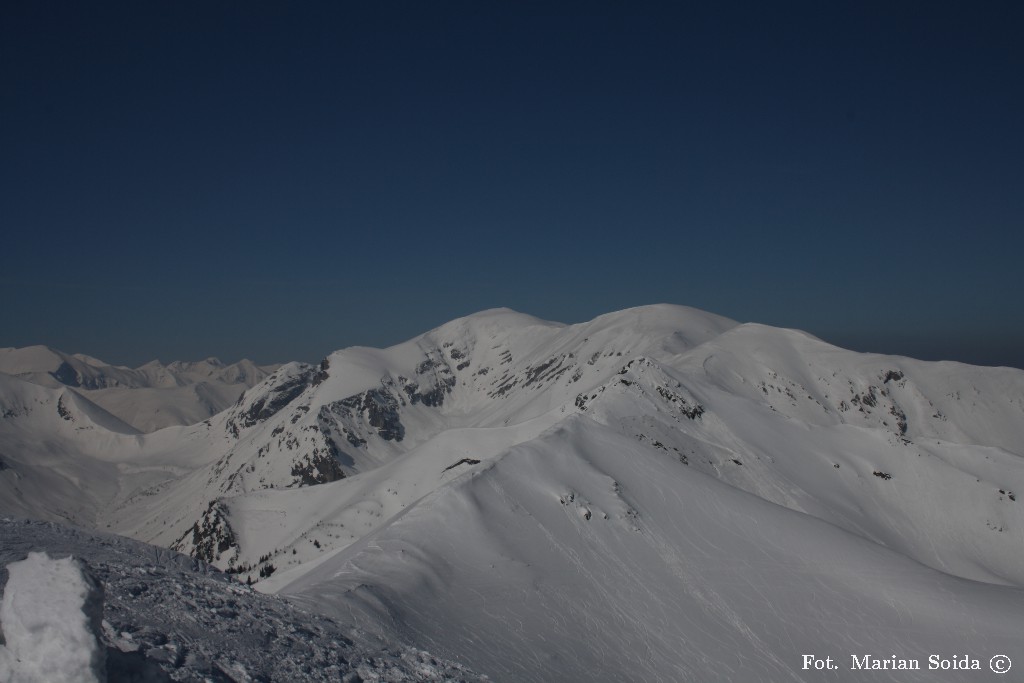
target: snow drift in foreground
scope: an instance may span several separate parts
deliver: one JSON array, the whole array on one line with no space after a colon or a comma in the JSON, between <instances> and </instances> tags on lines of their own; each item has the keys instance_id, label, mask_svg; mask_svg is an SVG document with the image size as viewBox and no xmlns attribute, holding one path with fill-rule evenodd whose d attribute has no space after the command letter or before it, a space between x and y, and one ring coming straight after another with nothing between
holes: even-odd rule
<instances>
[{"instance_id":1,"label":"snow drift in foreground","mask_svg":"<svg viewBox=\"0 0 1024 683\"><path fill-rule=\"evenodd\" d=\"M350 682L485 681L464 668L411 648L383 646L365 633L295 607L280 598L261 595L201 563L174 552L111 535L95 534L51 523L0 518L0 586L5 579L2 621L8 652L0 656L0 679L6 683L50 683L95 680L100 668L87 641L94 631L90 623L98 618L98 592L83 575L76 560L43 560L39 549L54 557L71 554L85 562L103 587L102 642L110 681L170 682L339 681ZM56 651L69 647L63 657Z\"/></svg>"},{"instance_id":2,"label":"snow drift in foreground","mask_svg":"<svg viewBox=\"0 0 1024 683\"><path fill-rule=\"evenodd\" d=\"M10 683L100 683L106 680L105 652L101 651L97 636L101 631L103 589L81 564L73 558L52 559L44 553L32 552L24 560L7 564L8 578L0 611L0 625L6 645L0 645L0 680Z\"/></svg>"}]
</instances>

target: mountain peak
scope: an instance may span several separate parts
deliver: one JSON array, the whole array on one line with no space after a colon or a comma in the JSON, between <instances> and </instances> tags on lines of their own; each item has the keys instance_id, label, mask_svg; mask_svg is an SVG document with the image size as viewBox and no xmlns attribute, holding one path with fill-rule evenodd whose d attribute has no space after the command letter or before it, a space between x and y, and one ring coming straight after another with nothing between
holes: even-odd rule
<instances>
[{"instance_id":1,"label":"mountain peak","mask_svg":"<svg viewBox=\"0 0 1024 683\"><path fill-rule=\"evenodd\" d=\"M0 510L92 524L179 550L316 609L343 615L364 630L457 653L485 673L503 680L725 680L790 677L803 652L883 652L896 637L909 652L999 651L1013 646L1014 628L1024 617L1017 495L1024 492L1023 372L940 364L838 349L802 332L736 321L685 306L661 304L626 309L567 326L501 308L472 313L387 349L354 347L334 352L319 365L283 364L221 412L195 424L139 435L112 430L80 395L165 396L184 390L208 400L219 386L204 361L159 370L170 380L187 368L203 380L183 387L84 389L98 370L73 357L60 375L83 386L51 389L0 376ZM965 636L948 625L965 614L976 627ZM786 596L786 610L764 602L772 594ZM736 663L737 647L758 655Z\"/></svg>"}]
</instances>

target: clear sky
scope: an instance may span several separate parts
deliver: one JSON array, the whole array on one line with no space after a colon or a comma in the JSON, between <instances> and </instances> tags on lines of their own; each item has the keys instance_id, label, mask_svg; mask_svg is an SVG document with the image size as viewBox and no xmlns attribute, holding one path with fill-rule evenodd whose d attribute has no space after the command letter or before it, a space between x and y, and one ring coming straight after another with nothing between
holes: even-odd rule
<instances>
[{"instance_id":1,"label":"clear sky","mask_svg":"<svg viewBox=\"0 0 1024 683\"><path fill-rule=\"evenodd\" d=\"M457 2L7 2L0 3L0 287L0 347L41 343L123 364L206 357L313 361L345 345L388 345L480 308L506 306L548 319L575 323L620 308L660 301L690 305L738 319L799 328L853 349L1024 367L1024 3L870 2L745 3Z\"/></svg>"}]
</instances>

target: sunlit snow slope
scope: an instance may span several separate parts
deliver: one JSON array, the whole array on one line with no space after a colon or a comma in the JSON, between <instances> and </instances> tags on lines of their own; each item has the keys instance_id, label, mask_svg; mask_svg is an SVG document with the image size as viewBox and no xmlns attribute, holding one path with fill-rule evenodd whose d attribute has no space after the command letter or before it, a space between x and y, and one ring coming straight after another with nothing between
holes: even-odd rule
<instances>
[{"instance_id":1,"label":"sunlit snow slope","mask_svg":"<svg viewBox=\"0 0 1024 683\"><path fill-rule=\"evenodd\" d=\"M10 382L3 386L4 418L0 424L0 503L14 512L91 524L192 554L316 608L351 615L362 627L453 658L501 681L822 680L824 674L799 670L802 653L842 658L842 667L824 680L863 680L864 672L849 671L850 654L910 657L1015 654L1014 624L1024 618L1024 524L1015 492L1024 491L1024 371L846 352L800 332L736 322L692 309L665 305L629 309L569 327L498 308L460 319L390 349L351 348L334 353L317 366L294 363L280 367L227 410L199 424L138 435L105 419L97 407L75 402L71 421L61 415L62 391ZM918 674L872 673L873 680L925 680L935 673ZM941 680L975 680L970 672L944 671ZM90 494L70 506L67 493L77 486Z\"/></svg>"},{"instance_id":2,"label":"sunlit snow slope","mask_svg":"<svg viewBox=\"0 0 1024 683\"><path fill-rule=\"evenodd\" d=\"M193 424L222 411L233 403L243 391L267 377L277 366L258 366L246 359L227 366L214 357L193 363L177 361L167 364L153 361L135 369L110 365L84 354L67 354L41 345L22 348L0 348L0 373L11 375L30 382L53 388L69 387L141 431L148 432L168 426Z\"/></svg>"}]
</instances>

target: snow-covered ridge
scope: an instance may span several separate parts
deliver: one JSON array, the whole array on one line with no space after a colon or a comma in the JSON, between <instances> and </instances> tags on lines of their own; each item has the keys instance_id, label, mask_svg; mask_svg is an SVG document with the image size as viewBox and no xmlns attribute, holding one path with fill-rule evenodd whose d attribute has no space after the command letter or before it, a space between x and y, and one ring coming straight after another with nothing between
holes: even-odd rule
<instances>
[{"instance_id":1,"label":"snow-covered ridge","mask_svg":"<svg viewBox=\"0 0 1024 683\"><path fill-rule=\"evenodd\" d=\"M98 526L202 558L265 591L287 593L315 608L356 615L369 630L468 661L483 672L508 680L721 680L728 668L691 668L669 644L688 639L718 653L706 633L727 644L720 656L748 647L761 653L738 667L746 680L782 678L792 646L770 634L788 629L814 644L825 622L811 608L771 613L754 598L781 588L807 603L809 597L769 567L767 580L714 572L724 563L764 571L753 556L792 558L793 577L828 586L829 609L840 613L848 601L863 603L848 623L899 622L900 605L921 616L920 638L879 630L906 646L953 645L929 596L894 602L874 599L870 586L837 577L828 555L856 557L858 571L877 572L888 596L917 582L963 598L979 639L1000 637L995 627L1022 616L1018 587L1024 586L1024 513L1016 500L1024 485L1024 372L850 352L798 331L744 324L685 307L658 305L611 313L578 325L551 323L500 308L461 318L388 349L353 348L336 351L317 365L294 363L277 368L224 411L195 425L141 435L63 420L59 394L34 386L31 416L15 406L0 428L0 502L13 512ZM565 642L581 668L551 666ZM665 641L653 638L643 618L657 611ZM647 665L634 656L638 643L652 643ZM742 542L708 541L708 529ZM506 644L507 650L488 646L479 634ZM566 632L565 614L584 625ZM76 488L92 494L70 505ZM852 647L863 634L844 630ZM734 581L747 581L753 592L735 589ZM682 595L674 602L663 599L664 590ZM529 624L509 634L509 623ZM687 552L715 560L688 560Z\"/></svg>"},{"instance_id":2,"label":"snow-covered ridge","mask_svg":"<svg viewBox=\"0 0 1024 683\"><path fill-rule=\"evenodd\" d=\"M83 562L103 586L102 623L102 646L109 681L293 681L462 681L466 683L485 680L459 665L438 659L423 651L397 646L385 648L368 634L300 608L278 598L261 595L196 560L162 549L108 534L99 534L55 524L0 518L0 590L7 584L7 566L34 552L45 552L56 558L76 557L75 563ZM69 660L64 667L49 666L49 671L65 674L58 677L32 677L26 680L76 680L65 676L72 672L89 673ZM52 642L20 644L22 651L43 655L47 647L61 644L51 632ZM57 564L67 575L70 563L65 559ZM37 623L48 615L40 611L32 615ZM29 581L29 588L46 589ZM72 630L73 622L62 630Z\"/></svg>"},{"instance_id":3,"label":"snow-covered ridge","mask_svg":"<svg viewBox=\"0 0 1024 683\"><path fill-rule=\"evenodd\" d=\"M135 369L110 365L92 357L81 354L68 354L41 345L21 348L0 348L0 372L50 388L70 387L138 429L147 432L168 426L193 424L224 410L246 389L262 380L278 366L258 366L246 359L226 366L217 357L195 362L176 361L168 364L153 361Z\"/></svg>"}]
</instances>

